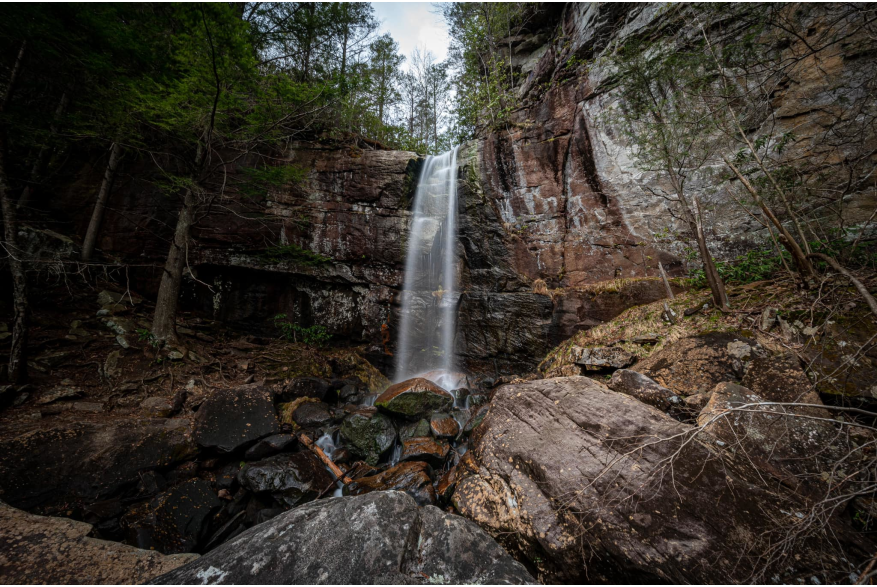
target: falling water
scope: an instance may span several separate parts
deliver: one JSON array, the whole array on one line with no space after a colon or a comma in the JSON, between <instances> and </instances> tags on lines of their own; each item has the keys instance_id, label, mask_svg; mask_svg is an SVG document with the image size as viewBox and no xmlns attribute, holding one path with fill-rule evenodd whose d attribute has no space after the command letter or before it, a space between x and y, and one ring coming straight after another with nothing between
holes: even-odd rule
<instances>
[{"instance_id":1,"label":"falling water","mask_svg":"<svg viewBox=\"0 0 877 587\"><path fill-rule=\"evenodd\" d=\"M401 294L401 320L397 355L396 382L432 371L449 374L455 370L454 344L458 298L456 278L457 166L457 147L451 151L426 158L414 199L414 213L407 248L404 288ZM434 380L441 377L429 377Z\"/></svg>"}]
</instances>

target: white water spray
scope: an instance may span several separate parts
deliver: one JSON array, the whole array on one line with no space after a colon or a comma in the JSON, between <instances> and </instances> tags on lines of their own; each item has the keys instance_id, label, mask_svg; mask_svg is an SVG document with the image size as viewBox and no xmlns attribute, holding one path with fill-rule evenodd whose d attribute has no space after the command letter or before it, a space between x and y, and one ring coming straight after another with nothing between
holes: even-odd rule
<instances>
[{"instance_id":1,"label":"white water spray","mask_svg":"<svg viewBox=\"0 0 877 587\"><path fill-rule=\"evenodd\" d=\"M401 318L395 378L397 382L431 371L438 371L449 374L455 370L454 342L456 330L457 307L460 295L457 289L456 227L457 221L457 147L441 155L427 157L415 193L413 218L407 248L404 286L401 296Z\"/></svg>"}]
</instances>

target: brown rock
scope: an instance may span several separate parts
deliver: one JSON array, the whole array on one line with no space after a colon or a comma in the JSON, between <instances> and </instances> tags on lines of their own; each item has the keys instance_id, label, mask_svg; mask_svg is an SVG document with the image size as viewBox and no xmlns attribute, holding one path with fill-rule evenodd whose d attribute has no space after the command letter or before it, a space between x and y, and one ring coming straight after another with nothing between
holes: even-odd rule
<instances>
[{"instance_id":1,"label":"brown rock","mask_svg":"<svg viewBox=\"0 0 877 587\"><path fill-rule=\"evenodd\" d=\"M393 414L414 419L427 416L433 412L448 409L453 406L454 398L450 393L425 378L414 378L390 386L375 399L375 406Z\"/></svg>"},{"instance_id":2,"label":"brown rock","mask_svg":"<svg viewBox=\"0 0 877 587\"><path fill-rule=\"evenodd\" d=\"M0 503L0 584L141 584L198 558L197 554L164 555L156 551L142 550L123 544L87 537L92 530L92 525L66 518L56 518L33 515Z\"/></svg>"},{"instance_id":3,"label":"brown rock","mask_svg":"<svg viewBox=\"0 0 877 587\"><path fill-rule=\"evenodd\" d=\"M460 430L459 423L454 419L452 415L445 413L434 413L430 420L430 428L433 435L437 438L454 438L459 434Z\"/></svg>"},{"instance_id":4,"label":"brown rock","mask_svg":"<svg viewBox=\"0 0 877 587\"><path fill-rule=\"evenodd\" d=\"M396 490L404 492L412 496L419 505L434 505L436 501L436 495L430 475L431 469L427 463L421 462L404 462L378 474L368 477L359 478L344 488L345 495L358 495L378 491Z\"/></svg>"},{"instance_id":5,"label":"brown rock","mask_svg":"<svg viewBox=\"0 0 877 587\"><path fill-rule=\"evenodd\" d=\"M746 371L741 384L766 401L802 403L823 406L822 401L804 372L794 354L786 352L778 355L768 356L756 356L747 364ZM830 417L829 411L823 409L815 408L809 412L818 417Z\"/></svg>"},{"instance_id":6,"label":"brown rock","mask_svg":"<svg viewBox=\"0 0 877 587\"><path fill-rule=\"evenodd\" d=\"M174 404L172 398L158 397L150 397L141 402L140 407L143 413L148 417L152 417L161 418L170 416L174 411Z\"/></svg>"},{"instance_id":7,"label":"brown rock","mask_svg":"<svg viewBox=\"0 0 877 587\"><path fill-rule=\"evenodd\" d=\"M430 463L433 467L440 467L446 458L450 450L450 447L447 442L427 437L414 437L403 441L400 461L422 461Z\"/></svg>"},{"instance_id":8,"label":"brown rock","mask_svg":"<svg viewBox=\"0 0 877 587\"><path fill-rule=\"evenodd\" d=\"M658 384L648 377L635 371L624 369L620 369L614 372L608 384L609 389L628 395L664 411L668 410L672 405L680 403L679 397L668 389Z\"/></svg>"}]
</instances>

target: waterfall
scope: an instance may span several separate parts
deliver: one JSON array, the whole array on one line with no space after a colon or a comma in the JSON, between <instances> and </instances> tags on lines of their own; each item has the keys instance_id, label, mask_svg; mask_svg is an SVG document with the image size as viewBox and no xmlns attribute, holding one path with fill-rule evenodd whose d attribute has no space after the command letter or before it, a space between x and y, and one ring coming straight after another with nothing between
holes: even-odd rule
<instances>
[{"instance_id":1,"label":"waterfall","mask_svg":"<svg viewBox=\"0 0 877 587\"><path fill-rule=\"evenodd\" d=\"M454 344L459 293L457 289L456 227L457 221L457 147L447 153L426 158L415 194L414 211L407 247L404 286L401 295L401 314L395 380L400 381L416 376L425 376L442 386L442 374L450 375L455 369Z\"/></svg>"}]
</instances>

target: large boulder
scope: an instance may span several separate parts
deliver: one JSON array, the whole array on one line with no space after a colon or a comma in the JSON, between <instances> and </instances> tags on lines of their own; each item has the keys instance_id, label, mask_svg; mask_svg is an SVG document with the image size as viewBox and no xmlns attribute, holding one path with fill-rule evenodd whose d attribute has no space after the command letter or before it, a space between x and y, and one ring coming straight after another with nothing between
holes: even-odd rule
<instances>
[{"instance_id":1,"label":"large boulder","mask_svg":"<svg viewBox=\"0 0 877 587\"><path fill-rule=\"evenodd\" d=\"M636 361L636 356L620 347L572 347L573 362L581 367L585 371L601 371L609 369L619 369L628 367Z\"/></svg>"},{"instance_id":2,"label":"large boulder","mask_svg":"<svg viewBox=\"0 0 877 587\"><path fill-rule=\"evenodd\" d=\"M365 460L368 464L373 466L377 464L381 456L394 446L396 434L392 421L374 408L361 408L348 415L344 420L340 428L341 436L347 441L350 451Z\"/></svg>"},{"instance_id":3,"label":"large boulder","mask_svg":"<svg viewBox=\"0 0 877 587\"><path fill-rule=\"evenodd\" d=\"M637 363L634 370L644 374L678 395L686 396L710 391L719 383L725 381L739 382L743 376L747 362L766 352L753 340L731 332L708 332L678 340L653 353L647 358Z\"/></svg>"},{"instance_id":4,"label":"large boulder","mask_svg":"<svg viewBox=\"0 0 877 587\"><path fill-rule=\"evenodd\" d=\"M198 558L197 554L183 554L167 556L155 551L145 550L122 544L88 537L93 530L90 524L69 519L33 515L0 503L0 584L140 584Z\"/></svg>"},{"instance_id":5,"label":"large boulder","mask_svg":"<svg viewBox=\"0 0 877 587\"><path fill-rule=\"evenodd\" d=\"M742 454L763 469L769 470L786 485L802 491L824 494L826 489L823 482L839 475L838 482L847 475L844 471L856 466L856 462L866 455L849 445L846 430L835 426L826 409L771 404L748 388L728 381L717 385L712 392L710 400L698 417L698 424L707 432L717 438L731 449Z\"/></svg>"},{"instance_id":6,"label":"large boulder","mask_svg":"<svg viewBox=\"0 0 877 587\"><path fill-rule=\"evenodd\" d=\"M741 384L757 395L768 401L777 402L791 402L818 405L822 405L821 399L803 370L797 357L789 352L773 355L759 355L754 357L748 362ZM829 417L827 410L817 409L810 411L815 415L822 417Z\"/></svg>"},{"instance_id":7,"label":"large boulder","mask_svg":"<svg viewBox=\"0 0 877 587\"><path fill-rule=\"evenodd\" d=\"M678 422L654 408L585 377L567 377L507 385L499 389L458 470L458 481L452 500L457 510L533 561L547 582L727 583L767 579L782 581L794 566L795 577L821 573L826 567L849 573L853 565L841 563L835 545L851 545L850 533L830 520L807 535L795 534L806 506L796 493L763 477L748 459L717 446L712 438L693 426ZM763 557L777 541L785 539L783 556ZM845 554L850 561L866 552L852 547Z\"/></svg>"},{"instance_id":8,"label":"large boulder","mask_svg":"<svg viewBox=\"0 0 877 587\"><path fill-rule=\"evenodd\" d=\"M26 508L78 501L93 502L111 496L140 481L142 472L165 467L190 458L198 452L192 440L190 423L184 419L129 419L119 418L110 423L78 423L31 431L0 442L0 485L3 500L16 507Z\"/></svg>"},{"instance_id":9,"label":"large boulder","mask_svg":"<svg viewBox=\"0 0 877 587\"><path fill-rule=\"evenodd\" d=\"M432 505L436 503L436 494L432 483L430 466L424 462L403 462L391 468L374 475L357 479L344 487L344 495L358 495L378 491L398 490L403 491L414 498L419 505Z\"/></svg>"},{"instance_id":10,"label":"large boulder","mask_svg":"<svg viewBox=\"0 0 877 587\"><path fill-rule=\"evenodd\" d=\"M124 517L123 524L127 530L129 540L141 548L171 554L190 552L205 540L211 515L223 505L207 482L198 478L188 480L169 490L161 493L146 504L142 504Z\"/></svg>"},{"instance_id":11,"label":"large boulder","mask_svg":"<svg viewBox=\"0 0 877 587\"><path fill-rule=\"evenodd\" d=\"M528 584L534 581L521 564L515 561L486 533L464 518L430 507L420 508L411 497L399 492L381 492L362 496L320 500L289 511L250 529L194 562L155 579L154 584L422 584L435 583L466 584Z\"/></svg>"},{"instance_id":12,"label":"large boulder","mask_svg":"<svg viewBox=\"0 0 877 587\"><path fill-rule=\"evenodd\" d=\"M216 389L201 405L196 415L194 435L198 445L207 448L215 448L222 452L229 453L252 444L259 439L280 431L272 396L265 388L257 384L251 384L234 388Z\"/></svg>"},{"instance_id":13,"label":"large boulder","mask_svg":"<svg viewBox=\"0 0 877 587\"><path fill-rule=\"evenodd\" d=\"M454 403L454 396L439 386L424 378L414 378L390 386L380 395L375 399L375 405L381 409L392 414L412 419L417 419L429 416L433 412L450 410Z\"/></svg>"},{"instance_id":14,"label":"large boulder","mask_svg":"<svg viewBox=\"0 0 877 587\"><path fill-rule=\"evenodd\" d=\"M333 483L334 479L323 467L319 459L309 452L301 452L292 454L281 454L253 463L245 464L239 473L238 480L242 486L256 493L269 493L280 502L292 507L315 499Z\"/></svg>"}]
</instances>

